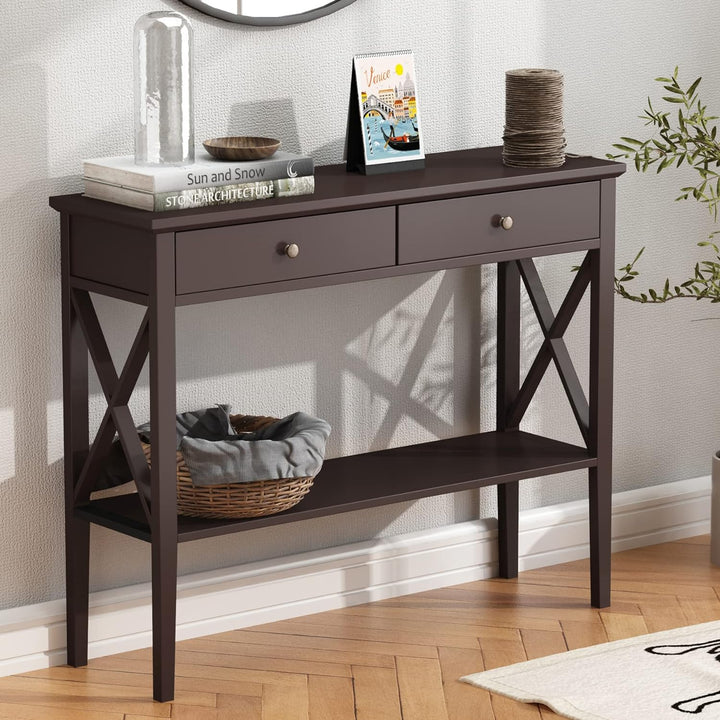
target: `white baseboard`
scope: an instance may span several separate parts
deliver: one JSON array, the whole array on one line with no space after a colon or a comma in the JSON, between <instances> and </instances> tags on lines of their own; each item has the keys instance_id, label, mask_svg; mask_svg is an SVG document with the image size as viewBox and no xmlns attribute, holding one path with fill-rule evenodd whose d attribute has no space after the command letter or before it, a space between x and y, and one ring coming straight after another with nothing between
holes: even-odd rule
<instances>
[{"instance_id":1,"label":"white baseboard","mask_svg":"<svg viewBox=\"0 0 720 720\"><path fill-rule=\"evenodd\" d=\"M185 576L178 581L177 639L186 639L489 577L497 574L495 521L478 521L254 563L245 566ZM620 493L613 496L613 551L709 533L710 476ZM0 612L0 675L13 674L65 663L64 599ZM529 569L589 557L587 501L578 501L520 513L520 570ZM91 594L88 651L92 658L151 645L150 585L145 584Z\"/></svg>"}]
</instances>

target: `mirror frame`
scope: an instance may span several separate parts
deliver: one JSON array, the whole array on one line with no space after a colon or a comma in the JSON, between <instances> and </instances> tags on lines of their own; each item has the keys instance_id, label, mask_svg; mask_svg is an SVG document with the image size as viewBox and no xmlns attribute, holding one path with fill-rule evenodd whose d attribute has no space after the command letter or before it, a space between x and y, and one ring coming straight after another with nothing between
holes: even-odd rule
<instances>
[{"instance_id":1,"label":"mirror frame","mask_svg":"<svg viewBox=\"0 0 720 720\"><path fill-rule=\"evenodd\" d=\"M210 7L201 0L180 0L185 4L192 7L201 12L231 22L259 26L275 26L295 24L310 21L337 11L353 3L356 0L333 0L323 7L297 14L275 17L244 17L225 11Z\"/></svg>"}]
</instances>

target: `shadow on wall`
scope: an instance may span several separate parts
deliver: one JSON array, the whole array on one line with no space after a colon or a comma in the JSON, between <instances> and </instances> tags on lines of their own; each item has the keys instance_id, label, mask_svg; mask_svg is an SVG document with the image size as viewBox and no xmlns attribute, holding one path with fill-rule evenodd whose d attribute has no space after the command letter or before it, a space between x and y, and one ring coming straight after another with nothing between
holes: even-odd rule
<instances>
[{"instance_id":1,"label":"shadow on wall","mask_svg":"<svg viewBox=\"0 0 720 720\"><path fill-rule=\"evenodd\" d=\"M386 399L389 405L379 428L375 432L369 448L375 450L384 449L392 443L396 430L405 415L434 436L445 437L453 434L454 424L441 416L440 412L452 397L452 359L441 357L421 376L427 357L431 357L432 346L450 321L448 317L454 294L446 274L438 286L427 313L423 316L401 304L392 310L392 324L384 328L376 324L369 328L363 343L349 343L341 358L346 369L374 395ZM399 378L391 380L373 369L370 357L389 352L405 359ZM332 399L324 372L318 375L319 400L325 390L325 406Z\"/></svg>"},{"instance_id":2,"label":"shadow on wall","mask_svg":"<svg viewBox=\"0 0 720 720\"><path fill-rule=\"evenodd\" d=\"M231 135L270 137L282 139L282 149L289 152L301 153L299 132L297 124L293 98L280 98L261 102L239 103L232 105L230 109L226 134Z\"/></svg>"},{"instance_id":3,"label":"shadow on wall","mask_svg":"<svg viewBox=\"0 0 720 720\"><path fill-rule=\"evenodd\" d=\"M227 130L227 135L243 135L282 138L282 150L300 154L309 153L308 148L303 146L297 123L295 104L292 97L261 102L235 104L230 108ZM315 145L317 138L312 139L313 147L312 154L316 162L330 159L332 163L340 162L345 152L345 134L334 138L324 137L325 143L319 146ZM319 133L324 132L321 126Z\"/></svg>"},{"instance_id":4,"label":"shadow on wall","mask_svg":"<svg viewBox=\"0 0 720 720\"><path fill-rule=\"evenodd\" d=\"M47 205L47 197L55 189L48 177L48 99L44 69L33 65L11 65L0 68L0 87L22 89L24 115L22 125L18 125L14 103L0 103L0 126L16 135L4 163L4 180L0 194L0 232L3 260L0 264L0 286L3 290L0 315L3 340L0 344L0 409L7 408L7 421L2 427L0 482L0 548L0 607L10 607L47 599L49 591L62 581L62 557L57 557L57 548L62 546L62 463L48 458L48 400L61 396L59 288L59 244L47 241L56 235L54 214Z\"/></svg>"},{"instance_id":5,"label":"shadow on wall","mask_svg":"<svg viewBox=\"0 0 720 720\"><path fill-rule=\"evenodd\" d=\"M327 418L333 427L328 455L346 454L428 439L474 432L477 428L480 375L476 327L480 298L479 270L468 269L435 275L423 275L256 297L179 309L178 316L178 381L191 387L202 377L203 402L228 401L240 412L284 414L302 408ZM281 528L260 529L233 541L224 538L181 548L181 572L206 569L208 556L218 568L249 559L287 554L288 538L302 538L303 551L368 538L383 532L411 509L413 503L402 503ZM454 495L454 507L441 509L443 501L431 498L424 506L424 514L444 513L437 525L477 518L477 491ZM183 410L195 405L182 391L177 405ZM469 379L469 386L453 387L454 374ZM265 376L284 387L256 387ZM307 388L297 388L298 378L309 383ZM464 309L458 319L454 305ZM100 585L112 580L107 574Z\"/></svg>"},{"instance_id":6,"label":"shadow on wall","mask_svg":"<svg viewBox=\"0 0 720 720\"><path fill-rule=\"evenodd\" d=\"M464 295L457 303L479 305L480 284L472 270L438 276L422 275L256 297L208 306L184 307L178 314L178 381L189 381L200 376L230 376L241 373L311 364L314 370L316 412L325 413L334 425L332 452L341 453L340 430L343 426L343 377L352 376L373 396L389 406L376 430L365 426L364 450L385 448L392 442L397 425L406 416L433 437L445 437L478 424L477 407L469 418L466 409L479 395L478 338L465 326L458 328L453 307L458 293ZM472 378L471 388L459 388L464 397L458 408L453 397L453 372L459 372L462 365L462 375ZM208 322L208 313L222 317L222 323ZM204 354L197 348L213 348Z\"/></svg>"}]
</instances>

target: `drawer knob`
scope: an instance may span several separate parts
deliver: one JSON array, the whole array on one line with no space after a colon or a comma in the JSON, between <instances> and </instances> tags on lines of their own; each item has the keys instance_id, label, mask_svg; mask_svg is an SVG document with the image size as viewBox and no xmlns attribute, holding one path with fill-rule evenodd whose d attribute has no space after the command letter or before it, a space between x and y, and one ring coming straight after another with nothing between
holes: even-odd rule
<instances>
[{"instance_id":1,"label":"drawer knob","mask_svg":"<svg viewBox=\"0 0 720 720\"><path fill-rule=\"evenodd\" d=\"M292 259L297 257L299 253L299 247L296 243L293 243L285 245L284 252L287 257Z\"/></svg>"},{"instance_id":2,"label":"drawer knob","mask_svg":"<svg viewBox=\"0 0 720 720\"><path fill-rule=\"evenodd\" d=\"M512 216L501 216L499 222L499 226L506 230L510 230L513 226L514 222Z\"/></svg>"}]
</instances>

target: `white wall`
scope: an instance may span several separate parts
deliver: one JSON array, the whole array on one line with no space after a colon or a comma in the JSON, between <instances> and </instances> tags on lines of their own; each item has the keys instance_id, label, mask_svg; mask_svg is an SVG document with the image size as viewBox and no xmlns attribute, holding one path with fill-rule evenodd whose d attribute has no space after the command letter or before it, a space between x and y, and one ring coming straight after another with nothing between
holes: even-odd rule
<instances>
[{"instance_id":1,"label":"white wall","mask_svg":"<svg viewBox=\"0 0 720 720\"><path fill-rule=\"evenodd\" d=\"M411 47L416 51L427 152L499 144L502 131L504 70L524 66L555 66L566 75L566 124L570 150L603 156L618 135L643 132L638 116L654 77L680 65L686 81L702 73L704 98L720 110L720 53L706 23L716 9L710 0L691 3L549 0L415 2L360 0L338 13L306 25L267 29L238 26L206 17L172 0L96 3L44 1L6 8L0 45L0 122L6 159L0 189L0 547L0 609L63 597L62 474L58 218L47 206L47 195L79 191L82 158L132 152L132 27L139 14L164 7L185 11L195 25L197 138L228 134L264 134L282 137L286 148L313 154L320 165L341 160L351 59L355 53ZM282 414L301 408L324 416L333 424L332 455L490 428L494 410L494 272L462 270L185 308L178 310L178 407L183 410L223 401L240 411ZM716 326L692 320L718 315L708 306L678 302L668 307L648 308L617 302L615 485L619 491L706 474L718 439ZM495 494L489 489L183 545L179 568L186 573L493 515ZM692 244L710 231L710 222L697 205L672 203L680 177L641 178L632 173L619 180L618 259L626 262L643 243L651 246L645 266L655 280L696 254ZM98 590L147 580L150 554L145 544L93 527L92 586ZM528 415L527 428L579 439L557 381L551 380ZM584 497L584 476L578 474L522 485L522 504L527 508ZM139 309L102 299L97 304L119 359L132 336ZM556 302L571 279L568 259L540 263ZM580 361L585 364L586 310L571 329L570 342ZM147 419L147 383L145 378L133 404L138 423ZM524 339L528 350L538 345L537 328L528 320ZM95 384L92 421L98 423L103 404Z\"/></svg>"}]
</instances>

